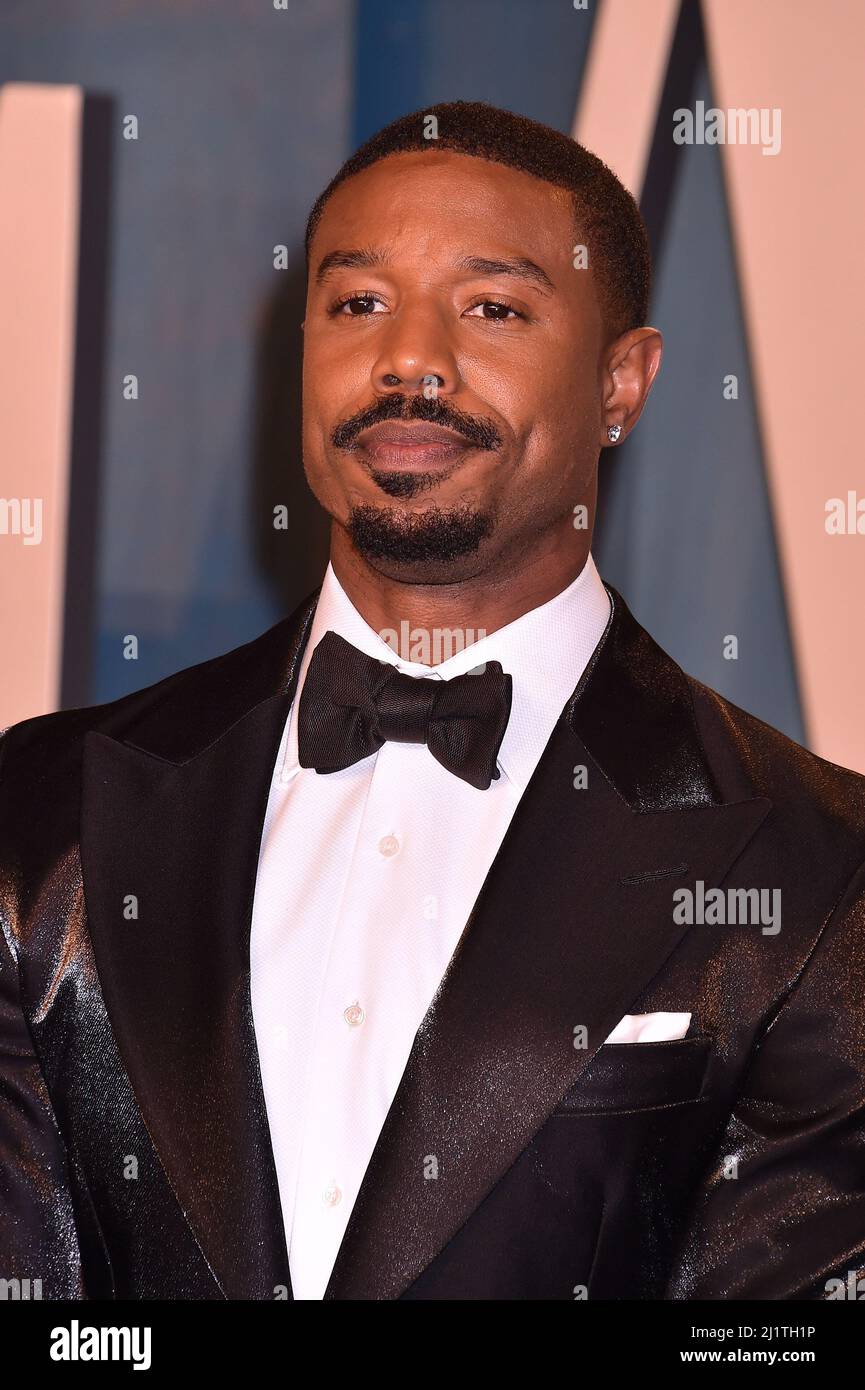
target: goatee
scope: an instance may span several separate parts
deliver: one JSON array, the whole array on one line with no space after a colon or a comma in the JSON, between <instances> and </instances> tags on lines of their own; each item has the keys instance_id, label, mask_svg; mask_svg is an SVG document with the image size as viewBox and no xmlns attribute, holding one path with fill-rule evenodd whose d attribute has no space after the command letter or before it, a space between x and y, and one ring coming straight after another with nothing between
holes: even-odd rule
<instances>
[{"instance_id":1,"label":"goatee","mask_svg":"<svg viewBox=\"0 0 865 1390\"><path fill-rule=\"evenodd\" d=\"M492 517L463 503L460 507L443 509L434 505L420 512L403 512L366 505L353 508L346 529L359 554L370 560L384 560L405 565L415 565L433 562L447 563L477 551L483 541L493 532Z\"/></svg>"}]
</instances>

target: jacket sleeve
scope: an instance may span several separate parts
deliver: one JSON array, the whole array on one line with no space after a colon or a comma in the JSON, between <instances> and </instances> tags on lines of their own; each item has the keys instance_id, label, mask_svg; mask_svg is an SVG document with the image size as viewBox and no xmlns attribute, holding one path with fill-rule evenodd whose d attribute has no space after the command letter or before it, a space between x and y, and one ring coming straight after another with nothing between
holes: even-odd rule
<instances>
[{"instance_id":1,"label":"jacket sleeve","mask_svg":"<svg viewBox=\"0 0 865 1390\"><path fill-rule=\"evenodd\" d=\"M764 1035L706 1176L665 1295L669 1299L819 1299L865 1297L865 866L861 867L832 913L796 982Z\"/></svg>"},{"instance_id":2,"label":"jacket sleeve","mask_svg":"<svg viewBox=\"0 0 865 1390\"><path fill-rule=\"evenodd\" d=\"M8 844L0 845L0 1299L79 1299L83 1297L80 1257L67 1172L65 1151L20 1001L18 965L12 950L16 889ZM4 750L0 736L0 759Z\"/></svg>"}]
</instances>

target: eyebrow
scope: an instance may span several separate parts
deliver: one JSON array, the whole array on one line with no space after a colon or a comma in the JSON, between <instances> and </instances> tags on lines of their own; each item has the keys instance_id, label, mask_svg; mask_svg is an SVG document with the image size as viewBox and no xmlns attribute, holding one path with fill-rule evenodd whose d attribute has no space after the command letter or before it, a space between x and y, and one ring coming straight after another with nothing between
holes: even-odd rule
<instances>
[{"instance_id":1,"label":"eyebrow","mask_svg":"<svg viewBox=\"0 0 865 1390\"><path fill-rule=\"evenodd\" d=\"M541 267L528 258L521 257L501 259L467 256L458 261L455 268L459 271L481 276L510 276L532 282L538 290L546 294L554 293L555 287L551 279ZM316 284L321 285L331 272L338 269L377 268L389 264L385 251L373 249L334 250L323 257L316 272Z\"/></svg>"},{"instance_id":2,"label":"eyebrow","mask_svg":"<svg viewBox=\"0 0 865 1390\"><path fill-rule=\"evenodd\" d=\"M491 259L475 256L463 258L457 265L457 269L481 276L488 275L504 275L531 281L545 293L552 293L556 290L553 282L544 270L532 260L522 257L510 259Z\"/></svg>"},{"instance_id":3,"label":"eyebrow","mask_svg":"<svg viewBox=\"0 0 865 1390\"><path fill-rule=\"evenodd\" d=\"M384 252L366 249L355 250L336 250L325 255L319 265L316 274L316 284L320 285L333 270L343 268L373 268L388 263Z\"/></svg>"}]
</instances>

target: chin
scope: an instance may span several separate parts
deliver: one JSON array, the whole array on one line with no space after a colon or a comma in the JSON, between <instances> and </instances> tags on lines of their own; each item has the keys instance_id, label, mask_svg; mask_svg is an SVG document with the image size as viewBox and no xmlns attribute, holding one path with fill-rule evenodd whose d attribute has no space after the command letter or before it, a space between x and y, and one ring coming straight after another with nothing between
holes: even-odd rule
<instances>
[{"instance_id":1,"label":"chin","mask_svg":"<svg viewBox=\"0 0 865 1390\"><path fill-rule=\"evenodd\" d=\"M484 543L493 535L494 527L492 515L462 503L455 507L446 508L433 505L417 510L396 507L364 505L352 507L346 528L354 548L372 567L382 573L405 582L454 583L477 571L483 560Z\"/></svg>"},{"instance_id":2,"label":"chin","mask_svg":"<svg viewBox=\"0 0 865 1390\"><path fill-rule=\"evenodd\" d=\"M484 557L479 552L471 556L464 556L451 561L437 561L433 560L410 562L381 557L362 556L370 568L391 581L415 586L446 586L460 584L476 578L486 567Z\"/></svg>"}]
</instances>

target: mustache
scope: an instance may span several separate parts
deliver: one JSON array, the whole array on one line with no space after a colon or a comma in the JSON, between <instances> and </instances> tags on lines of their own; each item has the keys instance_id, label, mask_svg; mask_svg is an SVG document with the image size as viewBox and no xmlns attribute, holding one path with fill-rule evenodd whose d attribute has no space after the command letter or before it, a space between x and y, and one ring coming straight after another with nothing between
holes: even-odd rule
<instances>
[{"instance_id":1,"label":"mustache","mask_svg":"<svg viewBox=\"0 0 865 1390\"><path fill-rule=\"evenodd\" d=\"M486 450L494 450L502 446L501 435L491 420L471 416L439 398L416 395L395 394L383 398L369 407L336 426L331 435L331 443L335 448L348 449L353 447L360 433L378 423L396 420L417 420L440 425L461 434L474 447Z\"/></svg>"}]
</instances>

